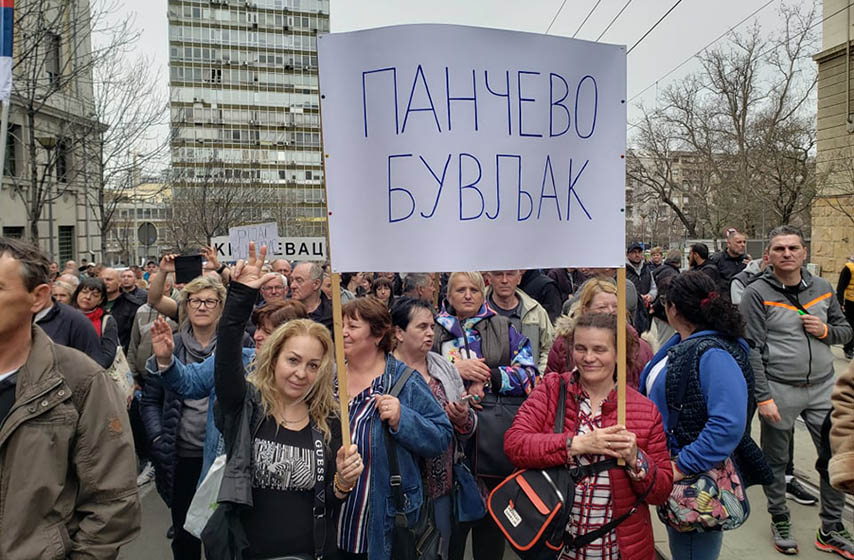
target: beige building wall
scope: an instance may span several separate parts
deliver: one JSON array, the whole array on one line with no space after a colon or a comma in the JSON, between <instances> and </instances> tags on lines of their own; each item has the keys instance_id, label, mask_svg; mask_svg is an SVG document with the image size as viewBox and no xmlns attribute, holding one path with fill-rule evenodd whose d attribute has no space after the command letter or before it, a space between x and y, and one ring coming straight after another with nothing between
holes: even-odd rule
<instances>
[{"instance_id":1,"label":"beige building wall","mask_svg":"<svg viewBox=\"0 0 854 560\"><path fill-rule=\"evenodd\" d=\"M848 7L848 0L823 0L823 17L827 18L823 23L822 51L813 57L818 66L817 161L821 189L812 209L812 253L810 261L820 265L822 276L834 283L847 256L854 253L854 102L854 66L851 59L854 54L854 7Z\"/></svg>"},{"instance_id":2,"label":"beige building wall","mask_svg":"<svg viewBox=\"0 0 854 560\"><path fill-rule=\"evenodd\" d=\"M52 90L46 102L35 115L33 130L29 127L25 106L27 93L32 91L30 84L38 84L37 88L45 88L48 82L46 66L20 64L13 75L13 87L8 121L7 160L14 160L15 172L6 174L7 167L0 165L3 180L0 189L0 235L29 238L29 224L26 206L19 192L28 198L31 173L31 159L28 148L32 139L51 139L55 142L78 126L88 130L98 126L94 117L93 82L91 72L76 72L73 79L62 79L79 64L85 66L91 51L91 39L89 34L90 0L78 0L65 5L65 25L50 30L59 35L59 63L62 86L56 91ZM86 194L87 183L95 178L97 163L76 146L68 153L66 181L58 181L55 162L50 167L50 190L38 221L39 245L54 260L100 261L102 257L100 234L96 218ZM41 4L25 3L15 16L37 18L42 10L46 21L52 21L51 12L60 0L42 0ZM16 21L13 57L18 64L23 42L21 35L27 29L38 28L38 21ZM36 171L38 178L44 175L49 152L36 142ZM94 144L95 135L90 135L85 142ZM43 50L40 55L35 60L45 60ZM37 68L35 78L28 73Z\"/></svg>"}]
</instances>

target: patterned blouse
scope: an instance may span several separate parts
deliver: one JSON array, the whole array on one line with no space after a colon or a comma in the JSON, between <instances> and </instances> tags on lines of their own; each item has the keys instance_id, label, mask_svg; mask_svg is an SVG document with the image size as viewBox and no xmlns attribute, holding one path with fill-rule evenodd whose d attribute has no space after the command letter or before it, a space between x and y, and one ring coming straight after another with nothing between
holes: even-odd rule
<instances>
[{"instance_id":1,"label":"patterned blouse","mask_svg":"<svg viewBox=\"0 0 854 560\"><path fill-rule=\"evenodd\" d=\"M587 534L610 522L613 516L613 502L611 494L609 471L604 471L593 476L583 478L577 483L570 521L567 526L568 533L574 536ZM601 538L579 550L563 549L559 560L617 560L621 558L615 531L611 531ZM594 417L589 395L583 390L583 398L580 402L576 436L586 434L602 427L601 406ZM634 480L644 480L649 469L647 456L639 449L636 469L626 468L628 475ZM601 455L581 455L573 459L579 464L589 464L609 459Z\"/></svg>"},{"instance_id":2,"label":"patterned blouse","mask_svg":"<svg viewBox=\"0 0 854 560\"><path fill-rule=\"evenodd\" d=\"M349 409L350 423L353 443L357 445L359 453L363 459L364 469L352 491L342 505L339 519L337 544L340 549L352 553L367 553L368 549L367 539L369 507L371 462L371 425L374 420L379 421L379 417L375 407L375 396L385 394L383 382L385 375L380 375L363 391L351 399Z\"/></svg>"}]
</instances>

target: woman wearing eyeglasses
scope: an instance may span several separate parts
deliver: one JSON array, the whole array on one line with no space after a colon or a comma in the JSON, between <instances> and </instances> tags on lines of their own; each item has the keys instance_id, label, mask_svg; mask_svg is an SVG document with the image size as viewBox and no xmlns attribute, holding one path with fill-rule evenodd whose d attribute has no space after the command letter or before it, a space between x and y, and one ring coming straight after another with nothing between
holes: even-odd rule
<instances>
[{"instance_id":1,"label":"woman wearing eyeglasses","mask_svg":"<svg viewBox=\"0 0 854 560\"><path fill-rule=\"evenodd\" d=\"M151 451L155 466L157 491L171 509L174 534L171 547L175 559L199 559L201 555L200 541L182 529L202 469L208 399L184 399L172 392L164 389L158 376L150 376L145 386L141 403L141 413L151 445ZM226 290L218 278L206 275L198 277L183 287L179 298L178 309L182 322L174 337L174 357L185 364L201 362L214 352L217 340L216 331L223 308ZM244 345L252 345L247 335Z\"/></svg>"}]
</instances>

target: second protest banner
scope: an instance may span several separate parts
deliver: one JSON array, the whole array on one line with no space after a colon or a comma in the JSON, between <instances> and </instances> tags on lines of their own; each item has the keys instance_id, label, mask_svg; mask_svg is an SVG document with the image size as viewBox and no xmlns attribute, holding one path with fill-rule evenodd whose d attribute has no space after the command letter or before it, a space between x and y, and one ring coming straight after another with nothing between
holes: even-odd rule
<instances>
[{"instance_id":1,"label":"second protest banner","mask_svg":"<svg viewBox=\"0 0 854 560\"><path fill-rule=\"evenodd\" d=\"M333 270L338 271L434 271L561 267L565 266L610 267L623 265L625 229L626 61L625 47L526 33L446 25L412 25L320 36L318 43L325 163Z\"/></svg>"}]
</instances>

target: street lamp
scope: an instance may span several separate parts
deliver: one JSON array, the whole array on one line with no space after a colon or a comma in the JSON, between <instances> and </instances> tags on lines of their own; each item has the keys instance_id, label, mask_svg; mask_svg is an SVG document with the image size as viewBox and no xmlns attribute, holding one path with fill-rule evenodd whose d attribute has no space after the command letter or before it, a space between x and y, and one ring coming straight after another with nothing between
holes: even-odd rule
<instances>
[{"instance_id":1,"label":"street lamp","mask_svg":"<svg viewBox=\"0 0 854 560\"><path fill-rule=\"evenodd\" d=\"M53 207L52 183L48 174L51 162L52 153L56 146L56 138L51 136L37 137L38 142L47 152L48 157L45 166L44 177L47 189L49 230L49 242L51 258L56 258L54 247L54 230Z\"/></svg>"}]
</instances>

